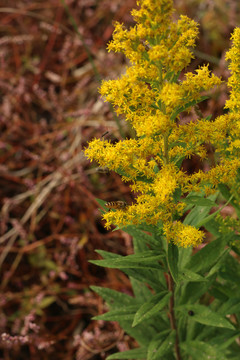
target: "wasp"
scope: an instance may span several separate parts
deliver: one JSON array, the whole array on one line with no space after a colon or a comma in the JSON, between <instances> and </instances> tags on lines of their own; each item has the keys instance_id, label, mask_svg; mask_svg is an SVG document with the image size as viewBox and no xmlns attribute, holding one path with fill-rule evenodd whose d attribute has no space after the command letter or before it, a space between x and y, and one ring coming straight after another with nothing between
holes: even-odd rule
<instances>
[{"instance_id":1,"label":"wasp","mask_svg":"<svg viewBox=\"0 0 240 360\"><path fill-rule=\"evenodd\" d=\"M99 173L109 174L110 172L109 168L105 166L106 167L100 167L96 168L96 171Z\"/></svg>"},{"instance_id":2,"label":"wasp","mask_svg":"<svg viewBox=\"0 0 240 360\"><path fill-rule=\"evenodd\" d=\"M109 210L112 209L125 209L127 207L127 203L123 201L111 201L113 202L109 202L105 203L105 205Z\"/></svg>"}]
</instances>

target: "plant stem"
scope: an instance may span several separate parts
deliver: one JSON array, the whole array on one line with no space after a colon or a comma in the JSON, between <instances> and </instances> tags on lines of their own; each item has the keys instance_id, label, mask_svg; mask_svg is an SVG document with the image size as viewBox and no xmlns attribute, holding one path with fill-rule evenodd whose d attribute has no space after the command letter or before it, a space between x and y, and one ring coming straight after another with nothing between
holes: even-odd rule
<instances>
[{"instance_id":1,"label":"plant stem","mask_svg":"<svg viewBox=\"0 0 240 360\"><path fill-rule=\"evenodd\" d=\"M181 358L179 346L179 341L178 334L177 330L175 317L174 310L174 281L169 271L167 278L168 286L168 290L171 291L172 295L169 301L169 317L170 321L171 329L176 331L175 350L176 354L176 358L177 360L181 360Z\"/></svg>"}]
</instances>

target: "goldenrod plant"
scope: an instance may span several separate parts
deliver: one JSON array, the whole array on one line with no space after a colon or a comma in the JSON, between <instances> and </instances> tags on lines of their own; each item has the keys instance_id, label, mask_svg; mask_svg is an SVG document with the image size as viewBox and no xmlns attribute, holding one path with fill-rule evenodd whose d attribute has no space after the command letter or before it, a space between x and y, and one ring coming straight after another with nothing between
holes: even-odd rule
<instances>
[{"instance_id":1,"label":"goldenrod plant","mask_svg":"<svg viewBox=\"0 0 240 360\"><path fill-rule=\"evenodd\" d=\"M99 202L105 210L103 215L107 228L114 225L133 236L134 254L125 257L103 251L98 251L104 260L91 261L97 265L120 269L128 275L132 284L133 296L103 288L93 287L108 303L110 311L95 319L118 321L122 328L138 342L139 348L111 355L107 359L183 360L187 359L200 360L205 359L238 360L240 355L240 254L239 237L240 193L239 189L240 173L240 28L235 29L232 36L232 47L226 54L231 74L228 80L230 96L225 105L225 114L213 119L210 114L205 117L198 111L199 118L186 123L182 119L210 95L223 82L204 65L192 72L183 72L193 59L193 50L198 33L198 23L182 15L176 23L172 20L173 6L172 0L139 0L136 4L140 7L131 11L136 25L128 29L116 22L113 39L108 46L108 51L123 52L130 62L121 78L102 82L100 93L134 128L137 137L113 143L104 137L92 140L85 152L88 158L97 162L99 166L118 173L136 195L133 204L127 204L120 199L106 204ZM183 172L182 161L195 155L209 164L208 171L199 170L192 174ZM220 210L229 203L234 211L234 218L222 218ZM214 150L214 160L208 158L206 144L210 144ZM204 242L206 230L211 234L211 241ZM221 208L219 198L226 200Z\"/></svg>"}]
</instances>

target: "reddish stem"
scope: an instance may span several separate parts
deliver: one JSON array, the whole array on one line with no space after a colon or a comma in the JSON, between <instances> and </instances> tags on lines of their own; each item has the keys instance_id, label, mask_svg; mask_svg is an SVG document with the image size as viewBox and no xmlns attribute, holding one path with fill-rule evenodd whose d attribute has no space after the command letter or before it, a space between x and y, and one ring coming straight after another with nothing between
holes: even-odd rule
<instances>
[{"instance_id":1,"label":"reddish stem","mask_svg":"<svg viewBox=\"0 0 240 360\"><path fill-rule=\"evenodd\" d=\"M170 321L171 329L176 331L175 350L176 354L176 358L177 360L181 360L180 350L179 347L179 343L178 332L177 330L175 317L174 310L174 281L169 271L168 277L167 275L168 290L171 291L172 295L169 301L169 317Z\"/></svg>"}]
</instances>

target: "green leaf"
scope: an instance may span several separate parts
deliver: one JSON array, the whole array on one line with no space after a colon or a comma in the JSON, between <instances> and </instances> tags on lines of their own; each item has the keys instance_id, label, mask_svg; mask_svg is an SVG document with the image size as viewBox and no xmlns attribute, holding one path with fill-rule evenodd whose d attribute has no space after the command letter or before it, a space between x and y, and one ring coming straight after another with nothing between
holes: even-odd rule
<instances>
[{"instance_id":1,"label":"green leaf","mask_svg":"<svg viewBox=\"0 0 240 360\"><path fill-rule=\"evenodd\" d=\"M220 227L218 222L216 220L212 219L212 220L204 224L205 229L209 232L214 236L216 237L220 237L221 235L220 231L219 230Z\"/></svg>"},{"instance_id":2,"label":"green leaf","mask_svg":"<svg viewBox=\"0 0 240 360\"><path fill-rule=\"evenodd\" d=\"M107 211L108 209L105 205L106 203L107 202L101 199L97 198L96 199L96 200L101 207L105 210Z\"/></svg>"},{"instance_id":3,"label":"green leaf","mask_svg":"<svg viewBox=\"0 0 240 360\"><path fill-rule=\"evenodd\" d=\"M224 316L236 313L240 314L240 297L233 297L235 298L231 298L224 302L218 310L219 313Z\"/></svg>"},{"instance_id":4,"label":"green leaf","mask_svg":"<svg viewBox=\"0 0 240 360\"><path fill-rule=\"evenodd\" d=\"M187 354L192 358L190 359L199 360L207 359L210 360L227 360L224 355L220 352L213 346L208 343L200 341L187 341L183 343L180 344L181 349Z\"/></svg>"},{"instance_id":5,"label":"green leaf","mask_svg":"<svg viewBox=\"0 0 240 360\"><path fill-rule=\"evenodd\" d=\"M182 200L187 204L193 204L198 206L202 206L204 207L206 206L211 207L216 206L216 203L214 201L207 198L204 198L200 196L188 196Z\"/></svg>"},{"instance_id":6,"label":"green leaf","mask_svg":"<svg viewBox=\"0 0 240 360\"><path fill-rule=\"evenodd\" d=\"M238 289L240 290L239 286L240 282L240 270L239 261L237 258L237 257L231 255L231 253L228 253L227 257L225 258L224 265L221 269L219 273L221 277L222 278L233 284L236 284Z\"/></svg>"},{"instance_id":7,"label":"green leaf","mask_svg":"<svg viewBox=\"0 0 240 360\"><path fill-rule=\"evenodd\" d=\"M133 305L138 302L138 299L124 293L120 292L110 289L102 287L94 286L90 286L91 289L98 294L112 307L119 307L119 305Z\"/></svg>"},{"instance_id":8,"label":"green leaf","mask_svg":"<svg viewBox=\"0 0 240 360\"><path fill-rule=\"evenodd\" d=\"M136 299L140 300L141 304L142 303L146 301L152 296L152 293L150 289L148 288L146 284L141 281L138 280L131 277L130 278L130 279L134 295Z\"/></svg>"},{"instance_id":9,"label":"green leaf","mask_svg":"<svg viewBox=\"0 0 240 360\"><path fill-rule=\"evenodd\" d=\"M183 161L185 158L185 156L176 155L173 159L172 163L173 162L174 162L177 168L180 169Z\"/></svg>"},{"instance_id":10,"label":"green leaf","mask_svg":"<svg viewBox=\"0 0 240 360\"><path fill-rule=\"evenodd\" d=\"M229 204L227 203L230 203L233 197L233 194L228 201L223 206L213 213L207 216L201 220L196 224L197 229L198 228L213 220L217 214L219 214L222 210L223 209ZM240 213L239 214L240 216Z\"/></svg>"},{"instance_id":11,"label":"green leaf","mask_svg":"<svg viewBox=\"0 0 240 360\"><path fill-rule=\"evenodd\" d=\"M168 259L167 257L169 269L174 280L177 284L178 278L178 247L174 244L171 241L168 245L168 255L167 253Z\"/></svg>"},{"instance_id":12,"label":"green leaf","mask_svg":"<svg viewBox=\"0 0 240 360\"><path fill-rule=\"evenodd\" d=\"M146 320L153 316L159 312L167 305L172 294L167 292L168 291L164 291L162 292L157 294L153 296L146 302L140 307L135 315L134 320L132 325L133 327Z\"/></svg>"},{"instance_id":13,"label":"green leaf","mask_svg":"<svg viewBox=\"0 0 240 360\"><path fill-rule=\"evenodd\" d=\"M214 298L219 300L222 302L224 302L228 300L229 296L231 296L231 293L229 292L232 292L231 288L228 287L228 286L221 284L218 282L214 282L209 290L209 294L214 297Z\"/></svg>"},{"instance_id":14,"label":"green leaf","mask_svg":"<svg viewBox=\"0 0 240 360\"><path fill-rule=\"evenodd\" d=\"M237 331L226 330L225 329L224 334L222 334L210 339L209 342L211 344L214 346L217 346L218 350L227 349L238 337L239 339L239 330Z\"/></svg>"},{"instance_id":15,"label":"green leaf","mask_svg":"<svg viewBox=\"0 0 240 360\"><path fill-rule=\"evenodd\" d=\"M135 359L137 360L146 359L147 355L147 348L136 348L138 349L127 350L129 351L119 352L108 356L106 360L112 360L117 359L115 360L128 359L126 360Z\"/></svg>"},{"instance_id":16,"label":"green leaf","mask_svg":"<svg viewBox=\"0 0 240 360\"><path fill-rule=\"evenodd\" d=\"M121 256L114 254L112 254L111 258L110 258L106 260L90 260L89 262L99 266L111 268L123 269L126 268L131 269L129 268L140 269L157 269L157 270L161 269L161 266L156 262L164 256L161 254L156 256L156 252L149 250L148 252L142 253L140 254L142 255L136 254L125 256ZM96 250L97 254L98 253L104 257L107 252L106 252L102 250Z\"/></svg>"},{"instance_id":17,"label":"green leaf","mask_svg":"<svg viewBox=\"0 0 240 360\"><path fill-rule=\"evenodd\" d=\"M159 248L160 242L158 239L154 239L156 238L152 235L147 234L135 226L131 225L123 227L121 229L135 238L140 240L144 242L146 244L148 244L154 247L154 248L157 247Z\"/></svg>"},{"instance_id":18,"label":"green leaf","mask_svg":"<svg viewBox=\"0 0 240 360\"><path fill-rule=\"evenodd\" d=\"M208 121L211 120L212 116L211 114L206 117L204 118Z\"/></svg>"},{"instance_id":19,"label":"green leaf","mask_svg":"<svg viewBox=\"0 0 240 360\"><path fill-rule=\"evenodd\" d=\"M140 326L132 327L132 322L135 314L140 306L142 302L142 298L135 298L126 294L115 291L110 289L93 286L91 288L104 298L107 302L112 310L116 310L118 312L112 313L113 318L117 320L122 329L136 340L138 344L143 346L147 346L156 333L156 331L160 331L167 322L167 319L162 321L162 317L158 315L153 319L158 323L153 324L152 319L145 321L144 326ZM106 313L105 320L109 320L112 314ZM123 315L122 313L121 308L125 309Z\"/></svg>"},{"instance_id":20,"label":"green leaf","mask_svg":"<svg viewBox=\"0 0 240 360\"><path fill-rule=\"evenodd\" d=\"M215 312L214 312L208 307L201 305L188 304L186 305L181 305L176 307L175 310L179 311L184 314L187 315L189 311L193 311L194 314L191 316L191 320L198 322L205 325L213 326L222 328L235 329L233 325L225 318L221 315Z\"/></svg>"},{"instance_id":21,"label":"green leaf","mask_svg":"<svg viewBox=\"0 0 240 360\"><path fill-rule=\"evenodd\" d=\"M164 273L163 269L158 270L160 271L155 270L141 269L122 269L122 271L130 277L132 277L142 282L145 282L150 286L157 292L161 291L166 289L166 281L164 277Z\"/></svg>"},{"instance_id":22,"label":"green leaf","mask_svg":"<svg viewBox=\"0 0 240 360\"><path fill-rule=\"evenodd\" d=\"M225 184L219 184L218 187L222 195L235 209L238 216L239 218L240 216L240 206L238 202L234 197L233 199L233 195Z\"/></svg>"},{"instance_id":23,"label":"green leaf","mask_svg":"<svg viewBox=\"0 0 240 360\"><path fill-rule=\"evenodd\" d=\"M206 218L209 218L208 214L213 205L206 206L197 206L197 205L188 213L183 222L184 224L193 226L197 227L201 227L200 226L199 224L204 221L205 221ZM210 196L206 199L204 200L209 200L215 202L216 199L218 195L217 193L215 194ZM215 217L216 214L213 214L209 216ZM203 193L202 196L203 198ZM211 219L207 220L208 221Z\"/></svg>"},{"instance_id":24,"label":"green leaf","mask_svg":"<svg viewBox=\"0 0 240 360\"><path fill-rule=\"evenodd\" d=\"M222 237L215 240L211 242L205 246L191 257L189 261L186 265L186 268L194 272L198 273L201 271L202 273L208 271L213 265L217 263L218 260L224 252L225 251L224 249L227 241L226 237Z\"/></svg>"},{"instance_id":25,"label":"green leaf","mask_svg":"<svg viewBox=\"0 0 240 360\"><path fill-rule=\"evenodd\" d=\"M180 187L179 187L177 188L176 188L173 194L173 198L175 203L178 203L180 199L182 192Z\"/></svg>"},{"instance_id":26,"label":"green leaf","mask_svg":"<svg viewBox=\"0 0 240 360\"><path fill-rule=\"evenodd\" d=\"M150 250L148 245L140 239L135 237L133 237L133 246L134 254L138 254ZM159 250L158 253L159 255Z\"/></svg>"},{"instance_id":27,"label":"green leaf","mask_svg":"<svg viewBox=\"0 0 240 360\"><path fill-rule=\"evenodd\" d=\"M138 305L130 305L128 306L123 306L120 308L113 310L109 311L106 313L96 316L91 319L96 320L113 321L117 321L119 322L125 320L129 321L133 321L134 316L136 312L138 309Z\"/></svg>"},{"instance_id":28,"label":"green leaf","mask_svg":"<svg viewBox=\"0 0 240 360\"><path fill-rule=\"evenodd\" d=\"M178 115L179 114L184 111L188 109L188 108L193 106L209 98L208 96L202 96L198 99L194 100L192 100L188 102L183 106L182 107L178 107L175 111L171 116L171 120L175 120L175 119Z\"/></svg>"},{"instance_id":29,"label":"green leaf","mask_svg":"<svg viewBox=\"0 0 240 360\"><path fill-rule=\"evenodd\" d=\"M228 247L226 250L225 248L219 256L216 263L211 267L209 272L207 276L207 278L212 276L216 273L220 271L218 270L223 266L223 262L225 262L225 260L230 250Z\"/></svg>"},{"instance_id":30,"label":"green leaf","mask_svg":"<svg viewBox=\"0 0 240 360\"><path fill-rule=\"evenodd\" d=\"M181 272L179 272L179 281L186 281L197 282L206 281L206 279L202 276L190 270L186 269L185 269Z\"/></svg>"},{"instance_id":31,"label":"green leaf","mask_svg":"<svg viewBox=\"0 0 240 360\"><path fill-rule=\"evenodd\" d=\"M210 280L209 280L205 282L189 282L185 284L182 287L181 291L182 295L181 296L178 300L179 304L194 303L194 302L199 300L199 299L208 289L210 285Z\"/></svg>"},{"instance_id":32,"label":"green leaf","mask_svg":"<svg viewBox=\"0 0 240 360\"><path fill-rule=\"evenodd\" d=\"M178 263L179 269L183 269L191 257L192 253L192 247L184 248L180 247L182 248L177 249L179 250L179 259Z\"/></svg>"},{"instance_id":33,"label":"green leaf","mask_svg":"<svg viewBox=\"0 0 240 360\"><path fill-rule=\"evenodd\" d=\"M164 358L162 356L169 352L173 353L174 349L174 345L176 336L176 334L175 330L171 331L170 335L168 330L165 331L160 333L155 336L149 345L148 352L147 360L159 360Z\"/></svg>"}]
</instances>

